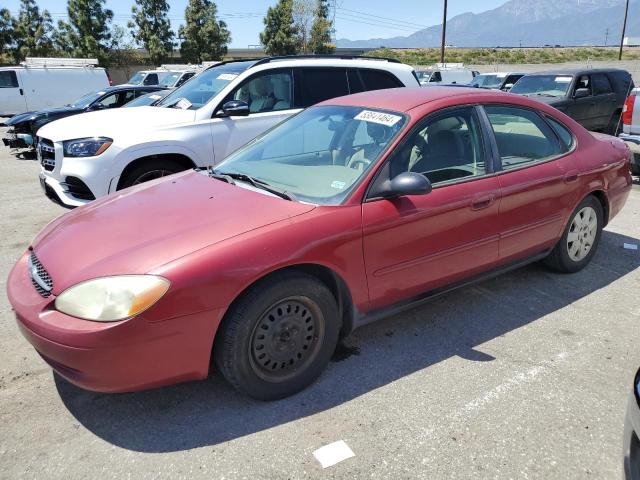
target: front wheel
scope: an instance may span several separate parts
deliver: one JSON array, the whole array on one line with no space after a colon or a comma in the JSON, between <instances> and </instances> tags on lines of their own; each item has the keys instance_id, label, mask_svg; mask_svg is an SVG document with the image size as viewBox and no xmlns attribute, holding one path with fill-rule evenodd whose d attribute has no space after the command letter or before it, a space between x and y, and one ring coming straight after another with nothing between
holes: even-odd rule
<instances>
[{"instance_id":1,"label":"front wheel","mask_svg":"<svg viewBox=\"0 0 640 480\"><path fill-rule=\"evenodd\" d=\"M323 371L335 349L338 339L340 327L338 311L335 298L325 285L313 277L305 274L288 272L276 275L256 284L232 306L220 327L214 346L214 361L223 375L236 389L260 400L274 400L286 397L303 389L313 382Z\"/></svg>"},{"instance_id":2,"label":"front wheel","mask_svg":"<svg viewBox=\"0 0 640 480\"><path fill-rule=\"evenodd\" d=\"M571 215L570 220L561 238L545 261L546 265L557 271L567 273L573 273L582 269L589 263L595 252L599 243L604 222L604 217L602 205L594 196L590 195L579 204Z\"/></svg>"},{"instance_id":3,"label":"front wheel","mask_svg":"<svg viewBox=\"0 0 640 480\"><path fill-rule=\"evenodd\" d=\"M184 166L173 160L165 158L160 158L154 161L144 162L136 166L128 172L121 182L120 189L129 187L152 180L167 176L185 170Z\"/></svg>"}]
</instances>

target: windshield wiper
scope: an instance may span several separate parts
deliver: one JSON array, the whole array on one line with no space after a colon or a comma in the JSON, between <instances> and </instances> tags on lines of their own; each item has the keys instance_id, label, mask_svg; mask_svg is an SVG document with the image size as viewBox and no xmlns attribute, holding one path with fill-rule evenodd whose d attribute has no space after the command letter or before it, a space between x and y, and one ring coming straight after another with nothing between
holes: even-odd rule
<instances>
[{"instance_id":1,"label":"windshield wiper","mask_svg":"<svg viewBox=\"0 0 640 480\"><path fill-rule=\"evenodd\" d=\"M539 96L552 97L554 98L558 96L547 93L535 93L535 95Z\"/></svg>"},{"instance_id":2,"label":"windshield wiper","mask_svg":"<svg viewBox=\"0 0 640 480\"><path fill-rule=\"evenodd\" d=\"M211 169L208 174L213 178L214 178L226 181L229 183L227 179L239 180L249 184L256 188L261 189L287 200L295 201L296 197L292 194L286 191L280 190L273 187L268 183L262 180L244 174L231 172L221 172Z\"/></svg>"}]
</instances>

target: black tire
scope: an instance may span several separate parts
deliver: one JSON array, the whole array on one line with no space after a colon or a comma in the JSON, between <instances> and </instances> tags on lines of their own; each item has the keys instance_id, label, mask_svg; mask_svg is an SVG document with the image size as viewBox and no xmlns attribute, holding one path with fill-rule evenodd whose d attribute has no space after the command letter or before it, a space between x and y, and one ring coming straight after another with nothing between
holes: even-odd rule
<instances>
[{"instance_id":1,"label":"black tire","mask_svg":"<svg viewBox=\"0 0 640 480\"><path fill-rule=\"evenodd\" d=\"M313 276L296 272L285 272L270 277L256 284L233 305L223 320L216 338L213 352L216 365L227 381L238 390L258 400L275 400L289 396L305 388L317 379L328 363L336 347L341 326L336 300L327 287Z\"/></svg>"},{"instance_id":2,"label":"black tire","mask_svg":"<svg viewBox=\"0 0 640 480\"><path fill-rule=\"evenodd\" d=\"M583 199L570 216L568 223L562 236L549 255L544 261L544 264L556 271L564 273L574 273L579 271L585 267L591 260L597 249L600 239L604 223L604 215L603 208L599 200L591 194ZM595 233L595 237L590 244L589 250L583 258L576 259L570 254L569 235L573 233L578 233L579 238L583 232L577 232L574 225L574 220L585 208L591 208L595 212L597 224ZM570 242L572 247L574 242Z\"/></svg>"},{"instance_id":3,"label":"black tire","mask_svg":"<svg viewBox=\"0 0 640 480\"><path fill-rule=\"evenodd\" d=\"M167 158L159 158L154 160L151 159L136 166L126 174L120 184L119 189L125 188L157 178L165 176L185 170L184 166L178 162Z\"/></svg>"}]
</instances>

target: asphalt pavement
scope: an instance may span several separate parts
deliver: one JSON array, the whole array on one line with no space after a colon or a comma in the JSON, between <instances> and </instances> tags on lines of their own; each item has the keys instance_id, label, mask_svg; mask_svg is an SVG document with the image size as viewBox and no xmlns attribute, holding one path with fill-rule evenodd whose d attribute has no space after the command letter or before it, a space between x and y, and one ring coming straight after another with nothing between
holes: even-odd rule
<instances>
[{"instance_id":1,"label":"asphalt pavement","mask_svg":"<svg viewBox=\"0 0 640 480\"><path fill-rule=\"evenodd\" d=\"M65 210L46 200L39 187L37 161L12 157L6 148L0 147L0 432L0 478L69 479L99 478L272 479L324 478L425 479L471 478L620 479L622 472L622 433L625 407L634 372L640 365L640 251L625 249L624 244L640 245L640 186L636 183L624 211L607 227L592 264L578 274L560 276L536 264L441 297L423 306L363 328L353 333L316 384L294 397L273 403L256 402L237 393L215 373L210 379L141 393L109 395L86 392L57 377L19 333L5 293L9 269L41 228ZM342 439L356 455L324 470L313 455L316 449Z\"/></svg>"}]
</instances>

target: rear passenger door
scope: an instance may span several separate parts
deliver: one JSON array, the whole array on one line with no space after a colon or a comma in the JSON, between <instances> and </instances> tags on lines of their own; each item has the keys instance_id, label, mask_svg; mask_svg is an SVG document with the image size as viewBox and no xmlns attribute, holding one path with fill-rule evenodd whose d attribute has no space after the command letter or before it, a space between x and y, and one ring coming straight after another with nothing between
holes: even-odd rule
<instances>
[{"instance_id":1,"label":"rear passenger door","mask_svg":"<svg viewBox=\"0 0 640 480\"><path fill-rule=\"evenodd\" d=\"M26 111L27 107L23 88L19 81L19 76L17 71L13 70L2 70L0 73L0 114L5 115L22 113Z\"/></svg>"},{"instance_id":2,"label":"rear passenger door","mask_svg":"<svg viewBox=\"0 0 640 480\"><path fill-rule=\"evenodd\" d=\"M295 83L296 103L301 108L306 108L326 100L350 94L346 68L324 67L295 68Z\"/></svg>"},{"instance_id":3,"label":"rear passenger door","mask_svg":"<svg viewBox=\"0 0 640 480\"><path fill-rule=\"evenodd\" d=\"M564 132L556 132L545 119L533 110L515 106L487 105L484 109L493 131L500 161L496 166L501 192L499 219L500 229L500 262L514 261L540 252L553 246L561 233L566 218L574 203L578 177L577 163L569 145L561 139L561 135L573 138L566 128L556 122L556 128L563 128Z\"/></svg>"},{"instance_id":4,"label":"rear passenger door","mask_svg":"<svg viewBox=\"0 0 640 480\"><path fill-rule=\"evenodd\" d=\"M596 104L595 108L594 129L601 130L606 130L617 105L617 97L613 90L611 83L607 75L602 72L591 75L594 98Z\"/></svg>"}]
</instances>

